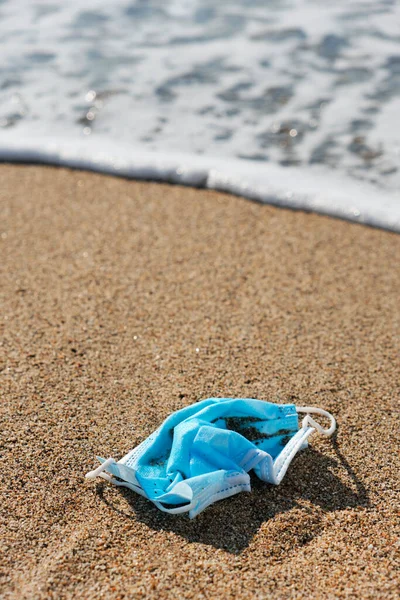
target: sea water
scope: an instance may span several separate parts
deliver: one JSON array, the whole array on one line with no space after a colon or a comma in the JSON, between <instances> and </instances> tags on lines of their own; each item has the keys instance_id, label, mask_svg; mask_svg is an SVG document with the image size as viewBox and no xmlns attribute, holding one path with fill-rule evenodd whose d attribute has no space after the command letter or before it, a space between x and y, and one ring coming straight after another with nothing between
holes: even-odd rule
<instances>
[{"instance_id":1,"label":"sea water","mask_svg":"<svg viewBox=\"0 0 400 600\"><path fill-rule=\"evenodd\" d=\"M221 189L266 202L325 213L400 231L400 4L394 0L339 0L329 3L319 0L117 0L107 3L101 0L71 0L62 3L55 0L0 0L0 158L4 160L36 161L87 168L124 175Z\"/></svg>"}]
</instances>

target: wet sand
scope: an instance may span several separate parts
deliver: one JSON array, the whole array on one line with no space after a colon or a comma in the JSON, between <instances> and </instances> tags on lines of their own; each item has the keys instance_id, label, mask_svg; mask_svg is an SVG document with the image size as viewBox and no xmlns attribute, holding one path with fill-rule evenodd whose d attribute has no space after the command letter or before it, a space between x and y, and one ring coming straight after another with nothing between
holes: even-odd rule
<instances>
[{"instance_id":1,"label":"wet sand","mask_svg":"<svg viewBox=\"0 0 400 600\"><path fill-rule=\"evenodd\" d=\"M53 168L1 165L0 172L1 311L0 315L1 463L1 598L311 598L397 598L400 547L398 505L399 478L400 288L400 236L320 216L276 209L222 194ZM121 457L156 428L173 411L210 396L248 397L324 407L337 417L338 431L334 440L313 436L310 447L295 459L282 485L274 488L254 479L252 494L242 494L213 505L194 520L163 514L144 498L99 481L86 482L83 475L95 465L94 455Z\"/></svg>"}]
</instances>

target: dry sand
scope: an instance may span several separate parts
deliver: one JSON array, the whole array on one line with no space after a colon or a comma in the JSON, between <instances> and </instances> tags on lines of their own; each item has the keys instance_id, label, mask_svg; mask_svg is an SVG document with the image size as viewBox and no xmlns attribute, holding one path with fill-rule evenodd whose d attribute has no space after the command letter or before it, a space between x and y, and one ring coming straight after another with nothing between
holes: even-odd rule
<instances>
[{"instance_id":1,"label":"dry sand","mask_svg":"<svg viewBox=\"0 0 400 600\"><path fill-rule=\"evenodd\" d=\"M399 520L396 511L399 461L400 236L320 216L271 208L219 193L131 181L61 169L5 165L0 168L1 318L0 367L1 401L1 582L2 598L311 598L398 598ZM142 497L100 482L85 482L83 475L95 465L95 454L119 458L153 431L170 412L210 396L248 397L321 406L335 413L339 427L336 439L312 438L311 447L296 458L281 486L273 487L254 480L252 494L242 494L212 506L194 520L163 514Z\"/></svg>"}]
</instances>

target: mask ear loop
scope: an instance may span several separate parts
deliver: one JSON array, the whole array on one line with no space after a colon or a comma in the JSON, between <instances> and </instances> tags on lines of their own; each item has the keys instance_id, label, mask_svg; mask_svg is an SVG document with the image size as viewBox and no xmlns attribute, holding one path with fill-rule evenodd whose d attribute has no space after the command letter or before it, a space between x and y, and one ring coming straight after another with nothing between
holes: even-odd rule
<instances>
[{"instance_id":1,"label":"mask ear loop","mask_svg":"<svg viewBox=\"0 0 400 600\"><path fill-rule=\"evenodd\" d=\"M112 484L116 486L123 487L127 488L134 491L139 494L146 497L145 492L140 487L129 482L124 481L120 481L111 476L110 474L105 472L109 465L116 462L113 458L109 458L100 465L95 469L87 473L85 476L86 479L91 480L95 479L96 477L100 477Z\"/></svg>"},{"instance_id":2,"label":"mask ear loop","mask_svg":"<svg viewBox=\"0 0 400 600\"><path fill-rule=\"evenodd\" d=\"M114 483L113 479L109 474L104 472L110 464L115 463L115 461L113 458L109 458L106 460L95 469L89 472L85 475L85 478L90 480L94 479L99 476L108 481L112 483Z\"/></svg>"},{"instance_id":3,"label":"mask ear loop","mask_svg":"<svg viewBox=\"0 0 400 600\"><path fill-rule=\"evenodd\" d=\"M329 437L335 432L336 428L336 423L335 419L329 412L317 407L296 407L297 413L307 413L302 422L302 427L305 428L308 426L315 428L319 433L325 436ZM324 416L330 420L330 427L327 429L325 429L309 415L312 414L316 414Z\"/></svg>"}]
</instances>

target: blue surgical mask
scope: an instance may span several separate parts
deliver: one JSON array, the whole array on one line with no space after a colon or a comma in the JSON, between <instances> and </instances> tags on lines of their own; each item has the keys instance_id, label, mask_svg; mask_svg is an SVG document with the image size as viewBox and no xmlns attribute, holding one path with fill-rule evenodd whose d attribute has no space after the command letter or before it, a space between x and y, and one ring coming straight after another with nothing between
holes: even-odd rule
<instances>
[{"instance_id":1,"label":"blue surgical mask","mask_svg":"<svg viewBox=\"0 0 400 600\"><path fill-rule=\"evenodd\" d=\"M335 431L336 425L334 418L322 409L307 407L297 407L292 404L279 405L254 399L211 398L187 407L170 415L158 429L143 442L120 460L97 458L103 464L85 476L90 479L100 476L114 484L127 487L151 500L160 510L173 514L188 512L191 519L212 503L243 491L251 491L249 473L252 469L260 479L271 484L280 484L290 463L299 450L307 447L309 436L316 430L325 435L330 435ZM324 430L311 416L315 412L331 419L330 429ZM308 413L299 429L298 413Z\"/></svg>"}]
</instances>

